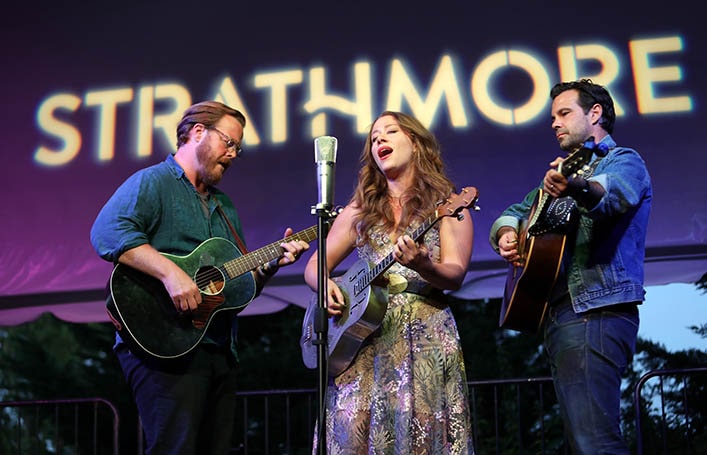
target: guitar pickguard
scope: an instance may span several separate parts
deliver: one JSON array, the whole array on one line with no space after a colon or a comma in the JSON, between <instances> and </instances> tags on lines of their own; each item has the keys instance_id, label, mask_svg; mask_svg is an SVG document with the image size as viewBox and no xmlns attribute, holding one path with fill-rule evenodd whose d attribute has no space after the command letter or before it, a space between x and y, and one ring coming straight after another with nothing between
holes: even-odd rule
<instances>
[{"instance_id":1,"label":"guitar pickguard","mask_svg":"<svg viewBox=\"0 0 707 455\"><path fill-rule=\"evenodd\" d=\"M567 197L553 199L546 203L543 211L540 215L535 223L528 227L528 234L535 236L549 232L563 232L569 229L571 225L571 221L576 210L576 204L572 198Z\"/></svg>"}]
</instances>

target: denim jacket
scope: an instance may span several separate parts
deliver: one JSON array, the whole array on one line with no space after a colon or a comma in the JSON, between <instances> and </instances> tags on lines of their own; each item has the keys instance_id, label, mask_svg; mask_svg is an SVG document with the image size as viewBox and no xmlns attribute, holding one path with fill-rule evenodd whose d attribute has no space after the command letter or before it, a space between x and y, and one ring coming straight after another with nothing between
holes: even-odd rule
<instances>
[{"instance_id":1,"label":"denim jacket","mask_svg":"<svg viewBox=\"0 0 707 455\"><path fill-rule=\"evenodd\" d=\"M609 153L603 158L593 155L592 160L601 159L589 180L599 183L606 191L595 207L588 209L578 206L579 217L576 235L568 236L563 257L563 268L574 311L579 313L604 306L627 302L639 302L644 300L645 292L643 285L644 273L645 239L652 199L652 189L651 180L644 161L635 150L617 146L611 136L606 136L600 141L609 147ZM498 252L496 233L501 227L509 226L519 230L520 221L528 218L540 187L527 194L523 201L508 207L494 223L490 231L490 244ZM558 279L558 283L564 283L564 279Z\"/></svg>"}]
</instances>

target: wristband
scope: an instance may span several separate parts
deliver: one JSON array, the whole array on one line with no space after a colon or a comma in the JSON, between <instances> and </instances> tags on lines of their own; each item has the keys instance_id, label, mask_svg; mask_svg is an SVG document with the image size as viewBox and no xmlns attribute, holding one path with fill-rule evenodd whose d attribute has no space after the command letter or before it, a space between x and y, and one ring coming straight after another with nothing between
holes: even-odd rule
<instances>
[{"instance_id":1,"label":"wristband","mask_svg":"<svg viewBox=\"0 0 707 455\"><path fill-rule=\"evenodd\" d=\"M589 180L583 179L583 185L576 185L574 191L569 195L577 201L578 205L588 209L591 209L596 206L604 194L599 185L592 186ZM574 179L575 183L580 184L579 179Z\"/></svg>"},{"instance_id":2,"label":"wristband","mask_svg":"<svg viewBox=\"0 0 707 455\"><path fill-rule=\"evenodd\" d=\"M590 185L589 180L585 179L584 180L584 186L581 191L584 195L588 194L590 191Z\"/></svg>"},{"instance_id":3,"label":"wristband","mask_svg":"<svg viewBox=\"0 0 707 455\"><path fill-rule=\"evenodd\" d=\"M581 198L585 196L589 193L590 189L590 185L588 180L579 176L574 178L569 178L567 181L567 189L565 194L576 199Z\"/></svg>"}]
</instances>

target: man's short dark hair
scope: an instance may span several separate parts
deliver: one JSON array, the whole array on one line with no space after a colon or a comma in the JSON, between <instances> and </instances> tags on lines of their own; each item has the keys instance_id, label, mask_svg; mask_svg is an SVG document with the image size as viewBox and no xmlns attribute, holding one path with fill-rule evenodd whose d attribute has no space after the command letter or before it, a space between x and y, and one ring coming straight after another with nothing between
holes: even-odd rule
<instances>
[{"instance_id":1,"label":"man's short dark hair","mask_svg":"<svg viewBox=\"0 0 707 455\"><path fill-rule=\"evenodd\" d=\"M599 104L602 108L602 117L599 123L607 133L612 134L616 117L613 100L608 91L602 86L594 83L589 79L583 79L575 81L558 83L551 88L550 97L554 100L560 93L573 89L578 91L578 102L586 114L595 104Z\"/></svg>"}]
</instances>

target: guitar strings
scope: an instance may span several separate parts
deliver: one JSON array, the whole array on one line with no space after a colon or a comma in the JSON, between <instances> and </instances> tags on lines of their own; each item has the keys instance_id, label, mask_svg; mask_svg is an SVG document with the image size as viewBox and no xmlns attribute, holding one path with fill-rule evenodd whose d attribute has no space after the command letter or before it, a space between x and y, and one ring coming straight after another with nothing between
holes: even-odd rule
<instances>
[{"instance_id":1,"label":"guitar strings","mask_svg":"<svg viewBox=\"0 0 707 455\"><path fill-rule=\"evenodd\" d=\"M212 265L203 267L198 270L196 274L195 281L199 289L203 290L213 283L223 283L252 270L274 258L280 256L282 252L281 243L293 240L298 240L311 241L312 237L316 238L317 226L312 226L299 233L293 234L281 240L272 243L245 255L226 262L221 266ZM220 286L219 292L226 286Z\"/></svg>"}]
</instances>

